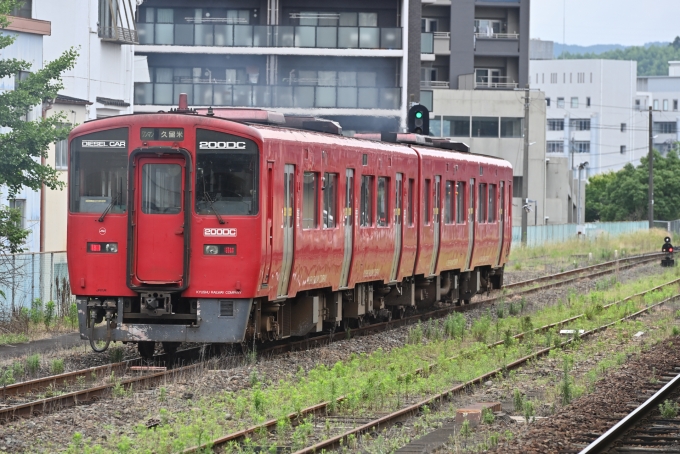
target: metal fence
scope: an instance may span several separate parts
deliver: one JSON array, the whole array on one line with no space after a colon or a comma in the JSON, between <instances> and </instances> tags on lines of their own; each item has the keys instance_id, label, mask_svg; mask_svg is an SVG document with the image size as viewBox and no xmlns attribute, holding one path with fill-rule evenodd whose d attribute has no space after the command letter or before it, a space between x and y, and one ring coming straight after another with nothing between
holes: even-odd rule
<instances>
[{"instance_id":1,"label":"metal fence","mask_svg":"<svg viewBox=\"0 0 680 454\"><path fill-rule=\"evenodd\" d=\"M46 253L36 253L0 255L0 290L4 296L0 295L0 316L9 314L23 307L30 307L32 301L40 299L44 304L49 301L55 301L58 316L67 309L71 299L71 291L68 276L66 252L48 252Z\"/></svg>"},{"instance_id":2,"label":"metal fence","mask_svg":"<svg viewBox=\"0 0 680 454\"><path fill-rule=\"evenodd\" d=\"M529 226L527 232L527 246L539 246L547 243L562 242L575 238L579 229L577 224L563 224L557 225ZM590 223L585 225L585 234L587 238L595 238L600 235L606 234L614 236L626 233L642 230L648 230L648 221L641 221L639 222L616 222ZM512 245L513 247L521 245L521 226L514 226L513 230Z\"/></svg>"},{"instance_id":3,"label":"metal fence","mask_svg":"<svg viewBox=\"0 0 680 454\"><path fill-rule=\"evenodd\" d=\"M654 227L663 229L667 231L673 235L680 235L680 220L675 220L671 221L654 221Z\"/></svg>"}]
</instances>

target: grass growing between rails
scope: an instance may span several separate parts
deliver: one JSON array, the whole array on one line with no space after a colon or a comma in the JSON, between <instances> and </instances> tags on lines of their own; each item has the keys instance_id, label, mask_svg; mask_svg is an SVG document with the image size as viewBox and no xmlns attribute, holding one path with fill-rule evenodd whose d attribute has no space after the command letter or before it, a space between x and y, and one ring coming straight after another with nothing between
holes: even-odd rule
<instances>
[{"instance_id":1,"label":"grass growing between rails","mask_svg":"<svg viewBox=\"0 0 680 454\"><path fill-rule=\"evenodd\" d=\"M309 443L314 424L310 420L292 428L285 415L298 412L306 407L343 396L345 400L330 410L346 417L372 416L377 413L392 411L498 368L548 345L558 344L565 339L555 331L539 334L529 334L520 342L511 335L589 311L592 316L583 318L566 327L587 330L615 320L674 294L678 286L654 292L646 297L604 309L606 303L671 280L680 274L680 270L670 270L662 275L627 284L614 283L608 288L584 296L572 295L560 304L545 308L529 316L522 314L493 320L490 312L467 327L462 314L452 314L449 318L412 326L408 344L388 352L379 350L370 355L353 355L346 361L337 363L332 367L321 365L306 373L300 369L296 375L276 382L254 374L251 378L252 387L234 393L224 392L196 399L188 411L161 411L160 415L147 415L163 422L151 432L141 423L130 432L120 435L115 432L105 441L84 440L77 434L68 449L74 453L123 452L174 452L271 419L278 419L277 441L259 435L249 444L237 448L251 453L257 445L272 450L284 444L299 448ZM501 346L489 348L487 344L500 339L507 339ZM421 368L425 371L421 375L414 372ZM435 368L428 370L428 364L436 364ZM226 412L234 417L225 418ZM336 431L329 427L329 434Z\"/></svg>"},{"instance_id":2,"label":"grass growing between rails","mask_svg":"<svg viewBox=\"0 0 680 454\"><path fill-rule=\"evenodd\" d=\"M14 344L19 343L28 342L30 337L24 333L0 333L0 345Z\"/></svg>"},{"instance_id":3,"label":"grass growing between rails","mask_svg":"<svg viewBox=\"0 0 680 454\"><path fill-rule=\"evenodd\" d=\"M614 250L618 251L619 257L637 255L644 253L660 251L668 232L658 229L653 229L648 231L642 231L615 236L601 235L594 238L587 237L581 238L575 238L566 242L552 243L534 247L513 247L509 258L510 262L509 270L520 271L525 268L533 268L545 266L549 264L563 267L562 271L573 268L574 261L579 267L587 264L588 254L592 254L593 259L591 264L614 260ZM552 268L553 273L561 270Z\"/></svg>"}]
</instances>

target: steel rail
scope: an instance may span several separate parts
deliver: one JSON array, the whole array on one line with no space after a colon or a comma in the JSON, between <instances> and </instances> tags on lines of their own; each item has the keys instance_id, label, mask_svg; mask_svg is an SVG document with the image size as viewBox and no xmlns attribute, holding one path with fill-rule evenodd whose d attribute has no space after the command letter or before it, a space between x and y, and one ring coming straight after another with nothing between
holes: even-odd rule
<instances>
[{"instance_id":1,"label":"steel rail","mask_svg":"<svg viewBox=\"0 0 680 454\"><path fill-rule=\"evenodd\" d=\"M597 439L578 453L583 454L599 453L607 449L629 429L647 416L651 412L657 409L659 404L671 393L680 387L680 373L646 401L626 416Z\"/></svg>"},{"instance_id":2,"label":"steel rail","mask_svg":"<svg viewBox=\"0 0 680 454\"><path fill-rule=\"evenodd\" d=\"M150 387L167 377L200 369L204 363L198 363L176 369L144 375L113 383L51 397L0 409L0 421L36 415L95 400L108 395L113 387L119 385L127 389L138 383L143 387ZM355 336L359 334L363 335L395 328L413 323L419 320L442 317L457 311L466 311L492 304L504 298L526 294L566 284L582 278L578 276L540 287L536 287L479 301L461 306L453 306L412 316L380 323L352 330L351 334ZM95 373L102 377L107 370L109 375L114 367L120 371L140 363L141 359L137 358L119 363L106 365L15 384L4 387L2 396L10 396L43 391L59 383L66 384L77 382L78 378ZM620 264L613 269L607 269L590 274L589 277L594 277L644 264L662 254L651 253L577 269L538 278L541 282L616 264ZM272 346L268 346L257 353L261 357L267 354L274 356L287 352L310 348L346 338L346 332L336 332L331 334ZM179 351L176 355L193 353L200 351L201 347ZM534 281L525 281L512 286L527 285ZM154 358L159 359L168 356L163 354ZM627 263L620 266L622 261Z\"/></svg>"},{"instance_id":3,"label":"steel rail","mask_svg":"<svg viewBox=\"0 0 680 454\"><path fill-rule=\"evenodd\" d=\"M519 359L503 367L494 370L422 401L370 422L343 434L299 451L294 454L319 452L323 449L332 448L349 436L365 432L384 423L400 419L420 410L422 406L434 404L439 400L461 393L473 385L479 384L495 376L499 373L518 368L532 359L541 357L558 347L551 346ZM191 447L183 451L183 454L191 454L209 448L214 448L222 446L230 442L237 442L262 430L272 430L276 425L277 420L271 420L264 423L221 437L199 446ZM578 335L581 338L603 331L619 322L634 318L658 306L680 297L680 294L671 297L613 322L601 326ZM323 402L301 410L300 412L288 415L289 420L293 423L302 420L308 415L326 412L331 402ZM657 290L666 286L680 283L680 278L660 285L610 304L606 306L607 308L645 294ZM582 315L574 317L536 329L536 331L567 323L583 316ZM572 342L574 338L561 342L559 346L561 348ZM337 398L337 403L345 399L345 395ZM503 342L486 345L491 348ZM423 368L418 368L415 373L422 373ZM453 360L458 358L453 357L446 360Z\"/></svg>"}]
</instances>

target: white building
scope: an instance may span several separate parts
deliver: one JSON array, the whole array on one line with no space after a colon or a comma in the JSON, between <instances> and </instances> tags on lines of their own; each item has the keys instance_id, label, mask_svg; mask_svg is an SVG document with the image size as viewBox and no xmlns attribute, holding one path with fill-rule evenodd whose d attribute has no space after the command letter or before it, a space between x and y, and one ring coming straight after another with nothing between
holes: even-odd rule
<instances>
[{"instance_id":1,"label":"white building","mask_svg":"<svg viewBox=\"0 0 680 454\"><path fill-rule=\"evenodd\" d=\"M654 147L664 154L680 140L680 112L679 108L680 92L680 62L672 60L669 64L669 76L648 76L638 77L638 91L635 103L635 109L642 111L642 115L648 114L648 109L651 105L653 111L653 127Z\"/></svg>"},{"instance_id":2,"label":"white building","mask_svg":"<svg viewBox=\"0 0 680 454\"><path fill-rule=\"evenodd\" d=\"M626 163L639 164L641 157L647 154L648 127L647 116L633 106L637 91L637 63L632 61L597 60L586 59L582 60L532 60L530 64L531 86L545 92L547 111L547 156L567 156L570 160L570 167L575 168L583 162L588 162L588 175L620 170Z\"/></svg>"}]
</instances>

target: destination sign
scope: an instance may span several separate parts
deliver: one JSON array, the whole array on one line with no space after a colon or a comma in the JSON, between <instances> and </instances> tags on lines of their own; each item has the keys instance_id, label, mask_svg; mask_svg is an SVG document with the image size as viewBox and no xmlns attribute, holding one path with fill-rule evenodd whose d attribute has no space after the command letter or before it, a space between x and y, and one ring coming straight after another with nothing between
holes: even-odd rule
<instances>
[{"instance_id":1,"label":"destination sign","mask_svg":"<svg viewBox=\"0 0 680 454\"><path fill-rule=\"evenodd\" d=\"M184 128L141 128L141 140L148 141L180 141L184 140Z\"/></svg>"}]
</instances>

